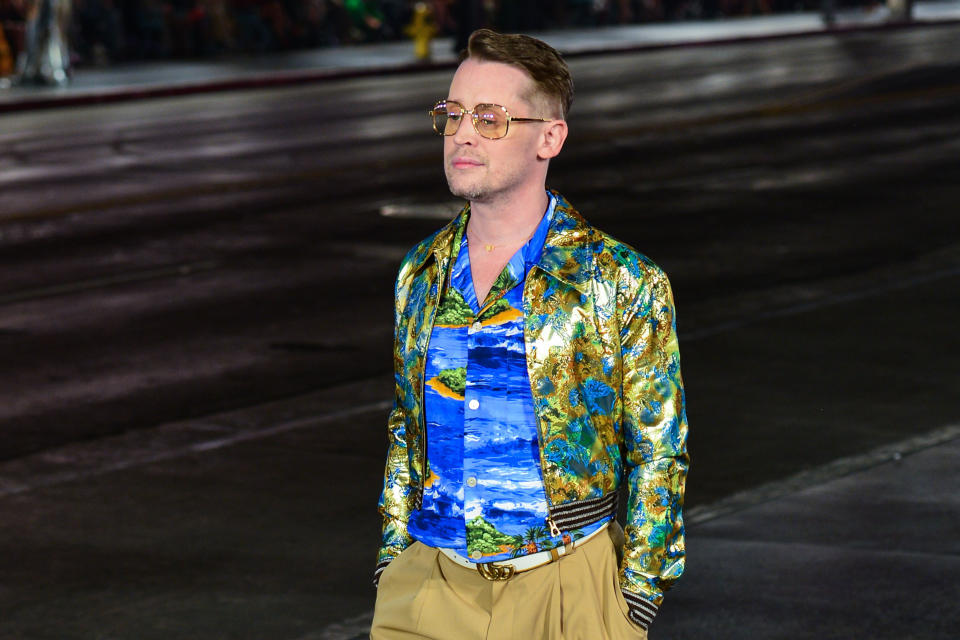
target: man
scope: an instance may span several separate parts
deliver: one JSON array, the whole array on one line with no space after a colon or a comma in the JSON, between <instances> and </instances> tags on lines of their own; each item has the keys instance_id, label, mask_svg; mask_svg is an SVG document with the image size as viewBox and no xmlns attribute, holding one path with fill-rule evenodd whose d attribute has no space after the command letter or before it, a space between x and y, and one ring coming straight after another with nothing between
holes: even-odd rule
<instances>
[{"instance_id":1,"label":"man","mask_svg":"<svg viewBox=\"0 0 960 640\"><path fill-rule=\"evenodd\" d=\"M649 259L587 224L562 196L544 188L549 161L560 152L568 132L566 117L574 90L569 70L556 51L532 37L475 31L445 98L430 111L434 130L444 136L444 169L452 193L470 202L453 221L414 248L402 262L395 292L395 405L388 422L389 445L382 497L383 533L376 574L379 594L370 638L531 639L644 638L666 590L684 570L682 506L687 463L685 414L671 291L666 277ZM615 523L620 485L627 484L626 529Z\"/></svg>"}]
</instances>

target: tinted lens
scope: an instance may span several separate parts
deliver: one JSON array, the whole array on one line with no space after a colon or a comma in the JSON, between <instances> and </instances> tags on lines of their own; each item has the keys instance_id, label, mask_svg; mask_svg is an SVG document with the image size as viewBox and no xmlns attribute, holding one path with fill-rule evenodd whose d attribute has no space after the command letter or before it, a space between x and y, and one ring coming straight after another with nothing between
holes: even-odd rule
<instances>
[{"instance_id":1,"label":"tinted lens","mask_svg":"<svg viewBox=\"0 0 960 640\"><path fill-rule=\"evenodd\" d=\"M494 139L502 137L507 133L508 121L507 114L502 106L491 104L478 104L475 109L475 113L477 129L480 134L485 137Z\"/></svg>"},{"instance_id":2,"label":"tinted lens","mask_svg":"<svg viewBox=\"0 0 960 640\"><path fill-rule=\"evenodd\" d=\"M433 125L436 132L442 135L453 135L455 134L463 114L463 108L456 103L450 102L440 102L433 109Z\"/></svg>"}]
</instances>

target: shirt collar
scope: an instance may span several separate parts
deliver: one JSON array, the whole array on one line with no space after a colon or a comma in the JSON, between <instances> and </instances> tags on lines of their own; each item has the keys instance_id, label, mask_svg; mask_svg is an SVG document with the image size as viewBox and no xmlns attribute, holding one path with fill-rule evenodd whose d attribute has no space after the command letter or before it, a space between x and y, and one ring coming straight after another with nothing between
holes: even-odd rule
<instances>
[{"instance_id":1,"label":"shirt collar","mask_svg":"<svg viewBox=\"0 0 960 640\"><path fill-rule=\"evenodd\" d=\"M525 245L512 256L507 266L517 282L522 282L531 268L538 263L542 254L546 237L552 220L557 198L548 191L549 201L548 206L535 231Z\"/></svg>"},{"instance_id":2,"label":"shirt collar","mask_svg":"<svg viewBox=\"0 0 960 640\"><path fill-rule=\"evenodd\" d=\"M510 288L524 281L529 270L540 261L557 202L557 197L552 193L548 191L549 202L545 212L529 240L511 257L505 268L510 273L510 278L513 283ZM456 288L475 311L479 309L481 301L476 300L472 279L470 275L468 243L466 233L462 233L457 254L451 276L451 284Z\"/></svg>"}]
</instances>

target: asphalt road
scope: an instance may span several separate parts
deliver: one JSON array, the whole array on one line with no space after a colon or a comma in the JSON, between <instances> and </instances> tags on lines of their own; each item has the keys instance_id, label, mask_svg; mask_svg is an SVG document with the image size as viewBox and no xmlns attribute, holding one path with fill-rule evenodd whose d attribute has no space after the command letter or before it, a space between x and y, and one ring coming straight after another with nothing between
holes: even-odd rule
<instances>
[{"instance_id":1,"label":"asphalt road","mask_svg":"<svg viewBox=\"0 0 960 640\"><path fill-rule=\"evenodd\" d=\"M0 599L9 638L298 638L369 609L368 568L376 538L374 507L383 452L383 401L389 397L391 296L395 268L406 249L442 223L434 214L452 206L424 110L446 91L448 73L335 82L313 87L4 116L0 141L0 399L0 551L6 551ZM956 365L960 248L956 209L960 187L960 27L942 28L577 59L572 63L577 89L567 147L552 168L550 182L594 223L636 246L665 268L674 284L691 428L690 507L705 506L725 496L956 421L960 378ZM222 436L222 445L186 451L183 444ZM322 416L315 430L297 426L309 416ZM386 206L414 217L380 215ZM265 436L232 438L277 427ZM64 461L76 472L56 475Z\"/></svg>"}]
</instances>

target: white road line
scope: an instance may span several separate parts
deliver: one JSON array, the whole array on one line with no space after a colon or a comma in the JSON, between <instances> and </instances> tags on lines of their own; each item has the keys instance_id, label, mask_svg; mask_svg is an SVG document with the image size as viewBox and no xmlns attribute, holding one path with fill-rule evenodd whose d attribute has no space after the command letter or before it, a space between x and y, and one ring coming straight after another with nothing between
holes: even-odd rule
<instances>
[{"instance_id":1,"label":"white road line","mask_svg":"<svg viewBox=\"0 0 960 640\"><path fill-rule=\"evenodd\" d=\"M231 446L238 443L272 436L302 428L318 426L322 424L343 418L371 412L385 410L392 407L392 401L384 400L326 413L318 416L313 416L292 420L273 427L253 431L243 432L232 436L200 443L191 446L184 450L187 453L205 452Z\"/></svg>"},{"instance_id":2,"label":"white road line","mask_svg":"<svg viewBox=\"0 0 960 640\"><path fill-rule=\"evenodd\" d=\"M684 517L687 526L703 523L756 505L764 503L874 467L953 440L960 437L960 424L953 424L904 440L878 447L865 453L838 459L815 468L800 472L780 481L776 481L733 494L714 503L685 510Z\"/></svg>"},{"instance_id":3,"label":"white road line","mask_svg":"<svg viewBox=\"0 0 960 640\"><path fill-rule=\"evenodd\" d=\"M0 295L0 305L9 304L43 298L65 295L122 284L169 277L182 277L214 269L220 266L218 262L213 260L207 260L111 275L69 283L31 289Z\"/></svg>"},{"instance_id":4,"label":"white road line","mask_svg":"<svg viewBox=\"0 0 960 640\"><path fill-rule=\"evenodd\" d=\"M23 493L36 489L71 482L161 461L165 461L220 449L244 442L265 438L299 429L315 427L340 419L377 411L384 411L392 407L392 401L379 401L319 415L300 418L281 423L270 428L242 431L226 437L202 441L187 446L171 448L163 451L142 455L133 455L126 458L105 463L94 462L84 468L82 460L78 463L71 456L66 456L68 463L76 463L77 467L67 471L40 474L32 478L27 482L19 482L0 476L0 498ZM38 455L49 455L50 451Z\"/></svg>"}]
</instances>

